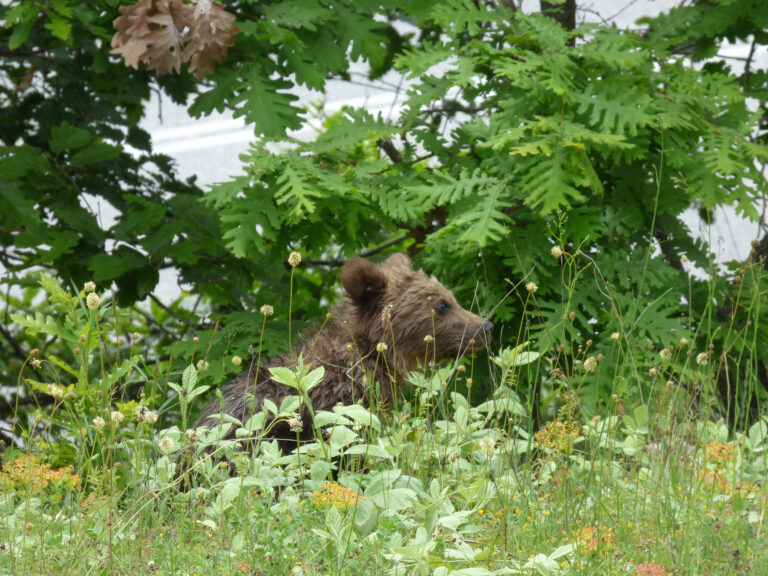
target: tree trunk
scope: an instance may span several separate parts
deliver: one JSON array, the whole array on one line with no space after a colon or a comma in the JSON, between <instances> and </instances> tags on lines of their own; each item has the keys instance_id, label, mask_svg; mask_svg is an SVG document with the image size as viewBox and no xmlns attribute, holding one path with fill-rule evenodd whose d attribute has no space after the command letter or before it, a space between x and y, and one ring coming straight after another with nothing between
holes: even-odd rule
<instances>
[{"instance_id":1,"label":"tree trunk","mask_svg":"<svg viewBox=\"0 0 768 576\"><path fill-rule=\"evenodd\" d=\"M542 1L540 3L542 13L555 19L561 26L567 30L574 30L576 26L576 0L565 0L559 3ZM568 45L574 45L574 40L570 38Z\"/></svg>"}]
</instances>

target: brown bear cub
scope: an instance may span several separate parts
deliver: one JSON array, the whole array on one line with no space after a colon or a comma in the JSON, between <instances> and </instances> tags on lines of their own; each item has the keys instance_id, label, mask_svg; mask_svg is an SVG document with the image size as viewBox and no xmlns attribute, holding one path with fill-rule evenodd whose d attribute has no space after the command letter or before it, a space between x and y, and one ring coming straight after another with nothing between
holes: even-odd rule
<instances>
[{"instance_id":1,"label":"brown bear cub","mask_svg":"<svg viewBox=\"0 0 768 576\"><path fill-rule=\"evenodd\" d=\"M487 346L493 324L461 307L452 293L435 278L412 269L409 257L395 253L378 266L362 258L354 258L344 265L338 276L346 294L329 321L320 329L306 335L294 353L272 358L258 370L245 370L221 390L224 403L215 397L199 416L196 426L215 426L222 411L244 421L262 408L262 400L268 398L279 407L284 397L298 394L295 390L270 379L269 367L292 366L300 354L309 369L324 366L324 380L308 392L314 411L331 410L335 405L362 402L367 405L374 399L390 403L410 371L426 359L458 358L473 347L477 349ZM278 440L284 451L295 447L296 431L292 431L287 422L277 422L269 436ZM302 416L301 439L312 439L312 426L306 411ZM233 428L227 437L235 438Z\"/></svg>"}]
</instances>

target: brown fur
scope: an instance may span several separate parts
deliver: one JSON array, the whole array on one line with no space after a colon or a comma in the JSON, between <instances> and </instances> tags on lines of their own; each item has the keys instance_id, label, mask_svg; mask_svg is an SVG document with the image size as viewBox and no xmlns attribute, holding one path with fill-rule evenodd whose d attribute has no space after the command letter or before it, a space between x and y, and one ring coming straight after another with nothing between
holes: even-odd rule
<instances>
[{"instance_id":1,"label":"brown fur","mask_svg":"<svg viewBox=\"0 0 768 576\"><path fill-rule=\"evenodd\" d=\"M245 422L255 411L261 410L262 399L268 398L279 406L284 397L297 392L270 379L269 367L288 366L301 354L308 367L324 366L324 380L309 392L314 410L331 410L335 404L368 403L376 396L388 404L410 371L426 358L457 358L466 352L472 344L477 348L486 347L492 324L461 307L451 292L436 279L412 268L409 258L402 254L394 254L378 266L362 258L354 258L346 263L338 275L346 294L329 322L320 330L307 335L293 353L270 359L256 374L247 369L222 389L224 401L223 411ZM219 399L213 399L199 417L196 426L215 424L222 409ZM289 448L297 437L284 421L273 427L272 436L280 440L283 448ZM303 425L302 438L312 437L311 423L306 412L302 415ZM379 343L385 343L388 349L382 353L376 351ZM434 338L428 349L424 338L429 335ZM235 437L232 429L229 438Z\"/></svg>"}]
</instances>

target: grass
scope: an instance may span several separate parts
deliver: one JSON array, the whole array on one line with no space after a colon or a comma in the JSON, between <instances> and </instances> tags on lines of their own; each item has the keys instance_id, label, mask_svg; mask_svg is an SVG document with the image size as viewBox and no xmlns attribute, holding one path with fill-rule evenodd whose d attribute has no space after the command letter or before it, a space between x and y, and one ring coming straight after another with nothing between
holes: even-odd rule
<instances>
[{"instance_id":1,"label":"grass","mask_svg":"<svg viewBox=\"0 0 768 576\"><path fill-rule=\"evenodd\" d=\"M400 574L462 576L494 574L717 575L765 574L768 569L768 541L764 527L768 482L768 421L757 417L741 431L730 429L717 415L715 387L719 372L712 352L679 340L649 354L632 356L626 333L579 345L565 317L561 330L568 345L544 345L542 357L523 341L532 334L522 330L516 347L494 352L488 382L479 382L474 359L450 367L429 367L411 375L408 400L387 411L344 406L314 415L324 426L323 438L286 455L264 436L271 417L265 413L246 422L224 422L211 430L159 429L154 406L167 405L168 393L125 401L110 395L116 384L138 373L152 381L152 370L143 364L138 345L87 382L87 371L57 360L29 357L37 372L26 382L53 401L38 408L34 425L25 429L24 452L7 450L0 482L0 574L26 575L49 574L288 574L335 575ZM62 304L86 366L102 364L109 319L118 316L105 302L89 308L85 298L70 297L49 283L46 288ZM173 388L185 397L183 414L207 386L205 372L189 365ZM182 448L196 455L192 488L182 491L174 477L175 454ZM277 409L286 419L295 412L313 374L287 371L281 376L296 383L297 397ZM242 438L255 446L253 454L240 452L221 439L227 426L241 427ZM545 420L534 430L530 383L540 381ZM598 408L586 401L588 387L608 387ZM628 373L644 387L641 401L625 392ZM51 463L65 460L73 464L58 468ZM487 398L479 392L482 383L490 391ZM525 304L533 306L533 288ZM223 460L206 457L212 451Z\"/></svg>"}]
</instances>

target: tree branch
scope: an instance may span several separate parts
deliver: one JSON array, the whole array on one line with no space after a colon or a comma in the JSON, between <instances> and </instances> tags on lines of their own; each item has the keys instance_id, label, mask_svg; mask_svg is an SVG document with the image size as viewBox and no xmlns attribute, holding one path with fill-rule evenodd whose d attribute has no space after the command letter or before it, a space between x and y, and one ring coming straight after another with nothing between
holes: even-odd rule
<instances>
[{"instance_id":1,"label":"tree branch","mask_svg":"<svg viewBox=\"0 0 768 576\"><path fill-rule=\"evenodd\" d=\"M393 163L398 164L402 162L402 157L399 151L395 146L391 139L387 138L382 138L377 141L378 147L388 156Z\"/></svg>"},{"instance_id":2,"label":"tree branch","mask_svg":"<svg viewBox=\"0 0 768 576\"><path fill-rule=\"evenodd\" d=\"M657 226L654 231L654 238L659 242L659 246L661 251L670 265L675 269L682 272L684 268L681 260L673 250L671 241L672 239L671 235L662 228Z\"/></svg>"},{"instance_id":3,"label":"tree branch","mask_svg":"<svg viewBox=\"0 0 768 576\"><path fill-rule=\"evenodd\" d=\"M22 362L26 360L27 356L24 351L18 343L10 332L4 326L0 325L0 332L3 336L9 343L13 349L17 357L22 360Z\"/></svg>"},{"instance_id":4,"label":"tree branch","mask_svg":"<svg viewBox=\"0 0 768 576\"><path fill-rule=\"evenodd\" d=\"M154 294L149 294L149 298L170 315L179 321L193 329L198 330L202 329L202 326L195 324L189 320L183 317L171 309L159 300Z\"/></svg>"},{"instance_id":5,"label":"tree branch","mask_svg":"<svg viewBox=\"0 0 768 576\"><path fill-rule=\"evenodd\" d=\"M390 247L399 243L408 238L411 234L405 233L392 238L377 246L360 252L359 257L368 257L376 254ZM342 266L346 261L338 257L330 260L307 260L307 263L312 265L319 266L329 267L329 268Z\"/></svg>"}]
</instances>

